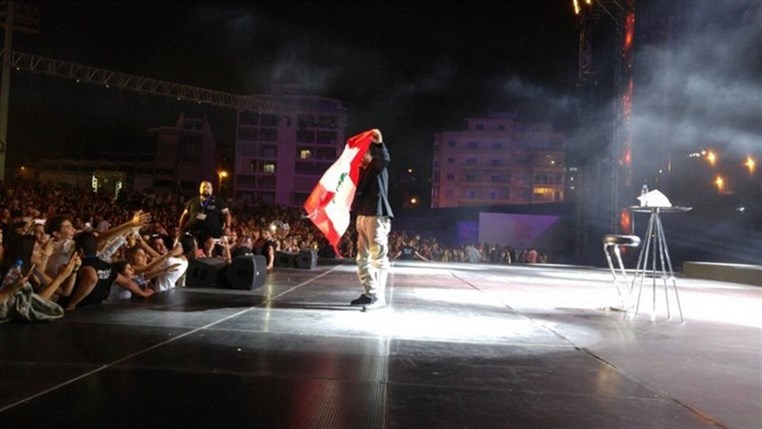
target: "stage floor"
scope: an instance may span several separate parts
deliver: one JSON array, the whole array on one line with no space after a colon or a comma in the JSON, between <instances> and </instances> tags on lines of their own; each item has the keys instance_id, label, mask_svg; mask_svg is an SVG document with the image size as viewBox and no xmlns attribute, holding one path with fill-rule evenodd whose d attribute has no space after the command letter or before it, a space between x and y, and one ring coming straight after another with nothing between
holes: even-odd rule
<instances>
[{"instance_id":1,"label":"stage floor","mask_svg":"<svg viewBox=\"0 0 762 429\"><path fill-rule=\"evenodd\" d=\"M651 280L647 280L639 315L632 320L614 308L620 304L608 270L547 265L525 266L395 262L390 276L385 309L361 312L347 304L361 293L352 261L303 269L276 268L262 288L250 291L180 288L143 300L79 309L52 323L11 323L0 325L0 427L215 428L642 428L762 427L762 288L714 281L677 278L685 324L680 322L674 295L670 295L672 319L667 321L663 287L657 288L657 307L652 321Z\"/></svg>"}]
</instances>

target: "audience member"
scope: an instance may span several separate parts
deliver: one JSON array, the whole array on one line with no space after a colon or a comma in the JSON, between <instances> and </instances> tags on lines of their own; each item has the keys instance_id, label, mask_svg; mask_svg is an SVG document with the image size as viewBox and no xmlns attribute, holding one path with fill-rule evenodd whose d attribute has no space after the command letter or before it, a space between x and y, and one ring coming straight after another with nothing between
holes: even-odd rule
<instances>
[{"instance_id":1,"label":"audience member","mask_svg":"<svg viewBox=\"0 0 762 429\"><path fill-rule=\"evenodd\" d=\"M425 261L430 261L426 257L422 256L415 247L417 241L413 238L411 238L408 243L404 244L395 255L392 259L410 260L419 259Z\"/></svg>"},{"instance_id":2,"label":"audience member","mask_svg":"<svg viewBox=\"0 0 762 429\"><path fill-rule=\"evenodd\" d=\"M267 228L263 228L258 230L258 234L255 238L253 245L253 253L256 254L265 256L266 262L266 271L273 271L276 249L276 244L272 239L270 232Z\"/></svg>"},{"instance_id":3,"label":"audience member","mask_svg":"<svg viewBox=\"0 0 762 429\"><path fill-rule=\"evenodd\" d=\"M196 259L197 244L195 238L189 234L185 234L180 237L179 243L182 250L182 254L175 256L169 256L165 262L158 267L162 270L155 278L151 285L154 291L159 292L164 292L169 290L178 286L185 286L182 281L189 265L189 259ZM155 242L163 241L159 236Z\"/></svg>"},{"instance_id":4,"label":"audience member","mask_svg":"<svg viewBox=\"0 0 762 429\"><path fill-rule=\"evenodd\" d=\"M99 304L105 301L109 294L112 284L127 289L133 294L146 298L151 296L154 291L149 289L143 290L132 280L123 276L109 263L104 261L97 257L98 240L92 231L82 231L75 236L76 249L82 259L82 265L79 270L79 275L71 295L62 298L62 304L67 311L73 310L78 306Z\"/></svg>"}]
</instances>

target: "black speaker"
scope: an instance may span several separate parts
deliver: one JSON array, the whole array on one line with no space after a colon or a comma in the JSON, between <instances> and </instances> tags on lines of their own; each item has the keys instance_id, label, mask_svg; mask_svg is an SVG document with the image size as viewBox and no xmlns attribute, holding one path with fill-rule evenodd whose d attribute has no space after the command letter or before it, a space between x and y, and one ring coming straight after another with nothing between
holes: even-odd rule
<instances>
[{"instance_id":1,"label":"black speaker","mask_svg":"<svg viewBox=\"0 0 762 429\"><path fill-rule=\"evenodd\" d=\"M235 257L225 271L225 276L229 284L229 288L236 289L249 290L260 287L264 284L266 273L266 258L262 255L244 255Z\"/></svg>"},{"instance_id":2,"label":"black speaker","mask_svg":"<svg viewBox=\"0 0 762 429\"><path fill-rule=\"evenodd\" d=\"M186 281L185 283L187 287L198 287L209 288L224 287L225 280L224 272L226 268L225 260L218 258L211 257L207 258L190 259L186 274Z\"/></svg>"},{"instance_id":3,"label":"black speaker","mask_svg":"<svg viewBox=\"0 0 762 429\"><path fill-rule=\"evenodd\" d=\"M278 267L282 267L293 268L296 266L295 257L296 259L296 254L292 253L282 252L276 252L275 256L274 265Z\"/></svg>"},{"instance_id":4,"label":"black speaker","mask_svg":"<svg viewBox=\"0 0 762 429\"><path fill-rule=\"evenodd\" d=\"M316 267L318 257L317 255L317 251L313 250L302 250L297 254L296 259L296 267L304 269L311 269Z\"/></svg>"}]
</instances>

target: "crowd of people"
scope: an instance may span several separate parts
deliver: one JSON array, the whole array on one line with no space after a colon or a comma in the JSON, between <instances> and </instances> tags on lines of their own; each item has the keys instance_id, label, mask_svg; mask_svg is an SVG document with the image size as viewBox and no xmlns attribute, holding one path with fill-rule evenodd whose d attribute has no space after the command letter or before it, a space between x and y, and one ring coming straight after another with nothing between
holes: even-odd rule
<instances>
[{"instance_id":1,"label":"crowd of people","mask_svg":"<svg viewBox=\"0 0 762 429\"><path fill-rule=\"evenodd\" d=\"M436 238L430 237L422 238L418 235L408 236L405 231L393 231L390 235L390 245L393 259L476 263L503 264L524 263L522 264L549 263L547 254L533 247L519 250L509 246L503 246L496 243L473 242L462 245L441 245Z\"/></svg>"},{"instance_id":2,"label":"crowd of people","mask_svg":"<svg viewBox=\"0 0 762 429\"><path fill-rule=\"evenodd\" d=\"M122 191L116 199L111 195L59 185L35 186L27 183L0 186L0 270L4 278L0 293L0 322L16 319L47 320L62 317L64 313L83 306L138 297L146 297L183 285L190 259L215 256L229 262L238 255L249 253L265 255L268 272L274 269L277 252L297 253L305 249L316 250L321 257L335 257L333 248L304 215L302 208L285 208L228 200L224 204L229 214L219 232L205 235L190 234L182 226L191 199L148 191L138 192ZM418 259L431 261L505 263L524 262L545 262L543 255L532 248L517 254L512 249L492 244L475 243L464 246L445 246L430 238L423 238L393 229L389 234L389 258L394 259ZM352 225L343 237L339 247L343 257L356 257L357 229Z\"/></svg>"}]
</instances>

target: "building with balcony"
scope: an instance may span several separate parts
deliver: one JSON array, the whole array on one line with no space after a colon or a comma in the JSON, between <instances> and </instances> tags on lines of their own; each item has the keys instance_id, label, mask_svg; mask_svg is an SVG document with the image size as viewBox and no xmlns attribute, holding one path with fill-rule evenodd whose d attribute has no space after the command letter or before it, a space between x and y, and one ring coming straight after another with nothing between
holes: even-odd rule
<instances>
[{"instance_id":1,"label":"building with balcony","mask_svg":"<svg viewBox=\"0 0 762 429\"><path fill-rule=\"evenodd\" d=\"M243 111L238 112L235 151L234 184L234 198L253 203L275 204L285 207L302 205L323 174L336 160L345 143L346 110L338 100L304 94L296 85L276 85L268 97L287 107L286 112L280 115Z\"/></svg>"},{"instance_id":2,"label":"building with balcony","mask_svg":"<svg viewBox=\"0 0 762 429\"><path fill-rule=\"evenodd\" d=\"M483 118L466 118L464 130L443 132L435 135L432 176L432 208L457 207L488 205L501 205L559 203L565 201L565 135L556 131L548 123L526 123L517 121L514 114L502 113Z\"/></svg>"}]
</instances>

